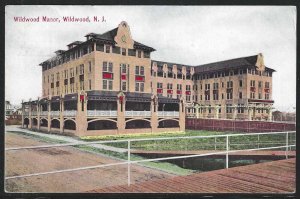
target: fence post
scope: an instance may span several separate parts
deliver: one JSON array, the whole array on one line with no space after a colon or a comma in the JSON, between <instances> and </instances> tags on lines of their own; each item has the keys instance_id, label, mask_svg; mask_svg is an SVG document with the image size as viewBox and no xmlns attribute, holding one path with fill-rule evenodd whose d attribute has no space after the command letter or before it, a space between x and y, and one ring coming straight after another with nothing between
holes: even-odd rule
<instances>
[{"instance_id":1,"label":"fence post","mask_svg":"<svg viewBox=\"0 0 300 199\"><path fill-rule=\"evenodd\" d=\"M216 137L214 138L215 142L215 152L216 150Z\"/></svg>"},{"instance_id":2,"label":"fence post","mask_svg":"<svg viewBox=\"0 0 300 199\"><path fill-rule=\"evenodd\" d=\"M258 133L258 149L260 146L259 141L260 143L260 137Z\"/></svg>"},{"instance_id":3,"label":"fence post","mask_svg":"<svg viewBox=\"0 0 300 199\"><path fill-rule=\"evenodd\" d=\"M226 169L228 169L228 157L229 143L229 137L227 134L226 139Z\"/></svg>"},{"instance_id":4,"label":"fence post","mask_svg":"<svg viewBox=\"0 0 300 199\"><path fill-rule=\"evenodd\" d=\"M288 133L290 132L287 132L286 135L286 149L285 156L286 154L286 159L288 159Z\"/></svg>"},{"instance_id":5,"label":"fence post","mask_svg":"<svg viewBox=\"0 0 300 199\"><path fill-rule=\"evenodd\" d=\"M128 186L130 186L130 140L128 140Z\"/></svg>"}]
</instances>

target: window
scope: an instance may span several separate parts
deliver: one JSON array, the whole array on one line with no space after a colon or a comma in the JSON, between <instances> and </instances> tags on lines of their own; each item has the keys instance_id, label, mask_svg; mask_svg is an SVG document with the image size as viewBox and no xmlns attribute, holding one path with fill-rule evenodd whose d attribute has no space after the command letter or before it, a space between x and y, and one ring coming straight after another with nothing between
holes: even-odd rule
<instances>
[{"instance_id":1,"label":"window","mask_svg":"<svg viewBox=\"0 0 300 199\"><path fill-rule=\"evenodd\" d=\"M141 52L142 51L138 50L138 58L141 58Z\"/></svg>"},{"instance_id":2,"label":"window","mask_svg":"<svg viewBox=\"0 0 300 199\"><path fill-rule=\"evenodd\" d=\"M239 86L242 87L243 85L243 81L241 80L239 80Z\"/></svg>"},{"instance_id":3,"label":"window","mask_svg":"<svg viewBox=\"0 0 300 199\"><path fill-rule=\"evenodd\" d=\"M242 99L242 92L239 92L239 99Z\"/></svg>"},{"instance_id":4,"label":"window","mask_svg":"<svg viewBox=\"0 0 300 199\"><path fill-rule=\"evenodd\" d=\"M191 98L190 99L190 95L186 95L186 101L189 102L190 102Z\"/></svg>"},{"instance_id":5,"label":"window","mask_svg":"<svg viewBox=\"0 0 300 199\"><path fill-rule=\"evenodd\" d=\"M227 95L227 99L232 99L233 95L232 96L232 92L228 92Z\"/></svg>"},{"instance_id":6,"label":"window","mask_svg":"<svg viewBox=\"0 0 300 199\"><path fill-rule=\"evenodd\" d=\"M205 84L205 90L210 90L210 84Z\"/></svg>"},{"instance_id":7,"label":"window","mask_svg":"<svg viewBox=\"0 0 300 199\"><path fill-rule=\"evenodd\" d=\"M80 75L84 74L84 65L82 63L80 66Z\"/></svg>"},{"instance_id":8,"label":"window","mask_svg":"<svg viewBox=\"0 0 300 199\"><path fill-rule=\"evenodd\" d=\"M261 99L262 99L262 93L258 93L258 98Z\"/></svg>"},{"instance_id":9,"label":"window","mask_svg":"<svg viewBox=\"0 0 300 199\"><path fill-rule=\"evenodd\" d=\"M91 90L91 80L89 80L89 90Z\"/></svg>"},{"instance_id":10,"label":"window","mask_svg":"<svg viewBox=\"0 0 300 199\"><path fill-rule=\"evenodd\" d=\"M227 104L226 107L226 113L232 113L232 104Z\"/></svg>"},{"instance_id":11,"label":"window","mask_svg":"<svg viewBox=\"0 0 300 199\"><path fill-rule=\"evenodd\" d=\"M142 65L140 68L140 75L144 75L144 67Z\"/></svg>"},{"instance_id":12,"label":"window","mask_svg":"<svg viewBox=\"0 0 300 199\"><path fill-rule=\"evenodd\" d=\"M251 99L255 99L255 93L254 92L250 92L250 97Z\"/></svg>"},{"instance_id":13,"label":"window","mask_svg":"<svg viewBox=\"0 0 300 199\"><path fill-rule=\"evenodd\" d=\"M167 89L172 89L172 85L174 84L168 83L167 85Z\"/></svg>"},{"instance_id":14,"label":"window","mask_svg":"<svg viewBox=\"0 0 300 199\"><path fill-rule=\"evenodd\" d=\"M213 83L213 88L214 90L218 90L218 83Z\"/></svg>"},{"instance_id":15,"label":"window","mask_svg":"<svg viewBox=\"0 0 300 199\"><path fill-rule=\"evenodd\" d=\"M126 68L126 64L121 64L121 69L122 73L126 73L127 72Z\"/></svg>"},{"instance_id":16,"label":"window","mask_svg":"<svg viewBox=\"0 0 300 199\"><path fill-rule=\"evenodd\" d=\"M144 83L142 81L140 84L140 92L144 92Z\"/></svg>"},{"instance_id":17,"label":"window","mask_svg":"<svg viewBox=\"0 0 300 199\"><path fill-rule=\"evenodd\" d=\"M213 100L218 100L218 91L213 91Z\"/></svg>"},{"instance_id":18,"label":"window","mask_svg":"<svg viewBox=\"0 0 300 199\"><path fill-rule=\"evenodd\" d=\"M90 60L89 63L89 68L88 66L89 70L89 73L91 73L92 68L92 64Z\"/></svg>"},{"instance_id":19,"label":"window","mask_svg":"<svg viewBox=\"0 0 300 199\"><path fill-rule=\"evenodd\" d=\"M84 81L80 81L79 84L80 82L80 90L84 90Z\"/></svg>"},{"instance_id":20,"label":"window","mask_svg":"<svg viewBox=\"0 0 300 199\"><path fill-rule=\"evenodd\" d=\"M110 53L110 45L105 45L105 51L106 53Z\"/></svg>"},{"instance_id":21,"label":"window","mask_svg":"<svg viewBox=\"0 0 300 199\"><path fill-rule=\"evenodd\" d=\"M123 81L122 84L122 91L126 91L127 89L127 85L125 81Z\"/></svg>"},{"instance_id":22,"label":"window","mask_svg":"<svg viewBox=\"0 0 300 199\"><path fill-rule=\"evenodd\" d=\"M59 73L56 73L56 80L59 81Z\"/></svg>"},{"instance_id":23,"label":"window","mask_svg":"<svg viewBox=\"0 0 300 199\"><path fill-rule=\"evenodd\" d=\"M109 84L109 88L107 89L112 90L113 88L113 81L108 81Z\"/></svg>"},{"instance_id":24,"label":"window","mask_svg":"<svg viewBox=\"0 0 300 199\"><path fill-rule=\"evenodd\" d=\"M106 90L112 90L113 88L113 81L111 80L103 80L103 89Z\"/></svg>"},{"instance_id":25,"label":"window","mask_svg":"<svg viewBox=\"0 0 300 199\"><path fill-rule=\"evenodd\" d=\"M238 104L238 108L237 109L238 113L244 113L244 106L243 108L244 104Z\"/></svg>"},{"instance_id":26,"label":"window","mask_svg":"<svg viewBox=\"0 0 300 199\"><path fill-rule=\"evenodd\" d=\"M224 88L224 82L222 82L222 88Z\"/></svg>"},{"instance_id":27,"label":"window","mask_svg":"<svg viewBox=\"0 0 300 199\"><path fill-rule=\"evenodd\" d=\"M135 83L135 91L137 91L138 93L139 89L139 83Z\"/></svg>"},{"instance_id":28,"label":"window","mask_svg":"<svg viewBox=\"0 0 300 199\"><path fill-rule=\"evenodd\" d=\"M182 90L182 85L181 84L177 84L177 90Z\"/></svg>"},{"instance_id":29,"label":"window","mask_svg":"<svg viewBox=\"0 0 300 199\"><path fill-rule=\"evenodd\" d=\"M122 55L126 56L126 48L122 48L122 52L121 50L122 54Z\"/></svg>"},{"instance_id":30,"label":"window","mask_svg":"<svg viewBox=\"0 0 300 199\"><path fill-rule=\"evenodd\" d=\"M255 87L255 81L253 80L250 81L250 86L253 87Z\"/></svg>"},{"instance_id":31,"label":"window","mask_svg":"<svg viewBox=\"0 0 300 199\"><path fill-rule=\"evenodd\" d=\"M108 62L103 62L103 72L108 72L112 73L113 71L113 63L112 62L106 63Z\"/></svg>"},{"instance_id":32,"label":"window","mask_svg":"<svg viewBox=\"0 0 300 199\"><path fill-rule=\"evenodd\" d=\"M186 85L186 91L190 91L191 90L191 86L190 85Z\"/></svg>"},{"instance_id":33,"label":"window","mask_svg":"<svg viewBox=\"0 0 300 199\"><path fill-rule=\"evenodd\" d=\"M233 86L233 81L228 81L227 84L227 88L232 88Z\"/></svg>"},{"instance_id":34,"label":"window","mask_svg":"<svg viewBox=\"0 0 300 199\"><path fill-rule=\"evenodd\" d=\"M163 86L163 83L157 83L157 88L161 88L162 90Z\"/></svg>"},{"instance_id":35,"label":"window","mask_svg":"<svg viewBox=\"0 0 300 199\"><path fill-rule=\"evenodd\" d=\"M265 93L265 99L268 100L269 100L269 93Z\"/></svg>"},{"instance_id":36,"label":"window","mask_svg":"<svg viewBox=\"0 0 300 199\"><path fill-rule=\"evenodd\" d=\"M177 97L177 99L180 99L182 95L178 94Z\"/></svg>"},{"instance_id":37,"label":"window","mask_svg":"<svg viewBox=\"0 0 300 199\"><path fill-rule=\"evenodd\" d=\"M269 82L265 82L265 88L269 88L270 85Z\"/></svg>"},{"instance_id":38,"label":"window","mask_svg":"<svg viewBox=\"0 0 300 199\"><path fill-rule=\"evenodd\" d=\"M139 66L136 66L135 69L135 74L138 75L139 75Z\"/></svg>"},{"instance_id":39,"label":"window","mask_svg":"<svg viewBox=\"0 0 300 199\"><path fill-rule=\"evenodd\" d=\"M258 81L258 87L261 88L262 88L262 81Z\"/></svg>"}]
</instances>

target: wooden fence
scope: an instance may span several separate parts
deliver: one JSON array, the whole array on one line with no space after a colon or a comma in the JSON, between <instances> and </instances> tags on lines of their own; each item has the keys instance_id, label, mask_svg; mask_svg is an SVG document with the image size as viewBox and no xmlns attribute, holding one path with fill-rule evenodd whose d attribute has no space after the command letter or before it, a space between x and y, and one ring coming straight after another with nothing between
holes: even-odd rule
<instances>
[{"instance_id":1,"label":"wooden fence","mask_svg":"<svg viewBox=\"0 0 300 199\"><path fill-rule=\"evenodd\" d=\"M242 132L270 132L291 131L295 131L296 129L296 124L294 123L282 123L278 122L256 121L252 121L230 120L214 119L190 118L186 118L186 129L189 130L206 130L221 131Z\"/></svg>"}]
</instances>

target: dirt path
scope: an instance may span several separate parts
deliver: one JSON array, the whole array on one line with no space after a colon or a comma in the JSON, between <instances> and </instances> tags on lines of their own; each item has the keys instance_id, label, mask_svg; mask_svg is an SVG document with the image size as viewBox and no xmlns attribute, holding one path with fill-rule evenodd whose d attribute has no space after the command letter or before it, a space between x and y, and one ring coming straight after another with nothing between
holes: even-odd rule
<instances>
[{"instance_id":1,"label":"dirt path","mask_svg":"<svg viewBox=\"0 0 300 199\"><path fill-rule=\"evenodd\" d=\"M84 192L88 190L110 186L123 185L127 185L127 165L120 165L122 166L117 166L62 173L37 176L15 179L7 179L5 185L6 191L11 192ZM119 162L121 162L104 156L82 151L72 147L62 147L58 148L54 148L14 151L6 151L5 166L5 172L6 176L11 176L50 171L56 170L67 169ZM156 170L136 165L131 165L131 182L136 183L145 181L170 177L173 175ZM41 145L46 143L29 138L25 136L12 133L6 133L5 139L6 147L27 146Z\"/></svg>"}]
</instances>

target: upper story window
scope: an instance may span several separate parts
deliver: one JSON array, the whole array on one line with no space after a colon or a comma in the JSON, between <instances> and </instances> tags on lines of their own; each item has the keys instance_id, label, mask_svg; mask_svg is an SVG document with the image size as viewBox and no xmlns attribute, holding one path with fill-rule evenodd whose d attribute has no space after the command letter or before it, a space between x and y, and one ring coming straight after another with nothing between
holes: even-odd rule
<instances>
[{"instance_id":1,"label":"upper story window","mask_svg":"<svg viewBox=\"0 0 300 199\"><path fill-rule=\"evenodd\" d=\"M182 90L182 84L177 84L177 90Z\"/></svg>"},{"instance_id":2,"label":"upper story window","mask_svg":"<svg viewBox=\"0 0 300 199\"><path fill-rule=\"evenodd\" d=\"M54 80L54 74L51 74L51 81L53 84Z\"/></svg>"},{"instance_id":3,"label":"upper story window","mask_svg":"<svg viewBox=\"0 0 300 199\"><path fill-rule=\"evenodd\" d=\"M126 66L126 64L121 64L121 72L123 73L127 73Z\"/></svg>"},{"instance_id":4,"label":"upper story window","mask_svg":"<svg viewBox=\"0 0 300 199\"><path fill-rule=\"evenodd\" d=\"M191 90L191 86L190 85L186 85L186 91L190 91Z\"/></svg>"},{"instance_id":5,"label":"upper story window","mask_svg":"<svg viewBox=\"0 0 300 199\"><path fill-rule=\"evenodd\" d=\"M163 83L157 83L157 88L161 88L162 90L163 86Z\"/></svg>"},{"instance_id":6,"label":"upper story window","mask_svg":"<svg viewBox=\"0 0 300 199\"><path fill-rule=\"evenodd\" d=\"M80 66L80 75L84 74L84 65L82 63Z\"/></svg>"},{"instance_id":7,"label":"upper story window","mask_svg":"<svg viewBox=\"0 0 300 199\"><path fill-rule=\"evenodd\" d=\"M70 70L70 76L71 78L74 77L74 69L72 67Z\"/></svg>"},{"instance_id":8,"label":"upper story window","mask_svg":"<svg viewBox=\"0 0 300 199\"><path fill-rule=\"evenodd\" d=\"M167 85L167 89L172 89L172 85L174 84L168 83Z\"/></svg>"},{"instance_id":9,"label":"upper story window","mask_svg":"<svg viewBox=\"0 0 300 199\"><path fill-rule=\"evenodd\" d=\"M218 90L218 83L213 83L213 88L214 90Z\"/></svg>"},{"instance_id":10,"label":"upper story window","mask_svg":"<svg viewBox=\"0 0 300 199\"><path fill-rule=\"evenodd\" d=\"M59 81L59 76L60 76L59 72L57 73L56 74L56 80Z\"/></svg>"},{"instance_id":11,"label":"upper story window","mask_svg":"<svg viewBox=\"0 0 300 199\"><path fill-rule=\"evenodd\" d=\"M67 79L68 77L68 70L64 70L64 78Z\"/></svg>"},{"instance_id":12,"label":"upper story window","mask_svg":"<svg viewBox=\"0 0 300 199\"><path fill-rule=\"evenodd\" d=\"M228 81L227 84L227 88L232 88L233 86L233 81Z\"/></svg>"},{"instance_id":13,"label":"upper story window","mask_svg":"<svg viewBox=\"0 0 300 199\"><path fill-rule=\"evenodd\" d=\"M89 61L89 68L88 66L89 70L89 73L91 73L92 67L92 63L93 62Z\"/></svg>"},{"instance_id":14,"label":"upper story window","mask_svg":"<svg viewBox=\"0 0 300 199\"><path fill-rule=\"evenodd\" d=\"M121 53L122 55L126 56L126 48L122 48Z\"/></svg>"},{"instance_id":15,"label":"upper story window","mask_svg":"<svg viewBox=\"0 0 300 199\"><path fill-rule=\"evenodd\" d=\"M113 63L111 62L107 63L109 62L103 62L103 72L108 72L112 73L113 71Z\"/></svg>"},{"instance_id":16,"label":"upper story window","mask_svg":"<svg viewBox=\"0 0 300 199\"><path fill-rule=\"evenodd\" d=\"M243 85L243 81L241 80L239 80L239 86L242 87Z\"/></svg>"},{"instance_id":17,"label":"upper story window","mask_svg":"<svg viewBox=\"0 0 300 199\"><path fill-rule=\"evenodd\" d=\"M262 88L262 81L258 81L258 87L261 88Z\"/></svg>"},{"instance_id":18,"label":"upper story window","mask_svg":"<svg viewBox=\"0 0 300 199\"><path fill-rule=\"evenodd\" d=\"M141 58L141 52L142 54L141 50L138 50L138 54L137 52L138 56L138 58Z\"/></svg>"},{"instance_id":19,"label":"upper story window","mask_svg":"<svg viewBox=\"0 0 300 199\"><path fill-rule=\"evenodd\" d=\"M205 90L210 90L210 84L205 84Z\"/></svg>"},{"instance_id":20,"label":"upper story window","mask_svg":"<svg viewBox=\"0 0 300 199\"><path fill-rule=\"evenodd\" d=\"M109 45L105 45L105 51L106 53L110 53L111 51L110 50L111 46Z\"/></svg>"},{"instance_id":21,"label":"upper story window","mask_svg":"<svg viewBox=\"0 0 300 199\"><path fill-rule=\"evenodd\" d=\"M250 82L250 86L253 87L255 87L255 80L251 80Z\"/></svg>"},{"instance_id":22,"label":"upper story window","mask_svg":"<svg viewBox=\"0 0 300 199\"><path fill-rule=\"evenodd\" d=\"M270 86L269 82L265 82L265 88L269 88Z\"/></svg>"},{"instance_id":23,"label":"upper story window","mask_svg":"<svg viewBox=\"0 0 300 199\"><path fill-rule=\"evenodd\" d=\"M135 69L135 73L136 75L140 75L144 76L144 66L136 66Z\"/></svg>"}]
</instances>

